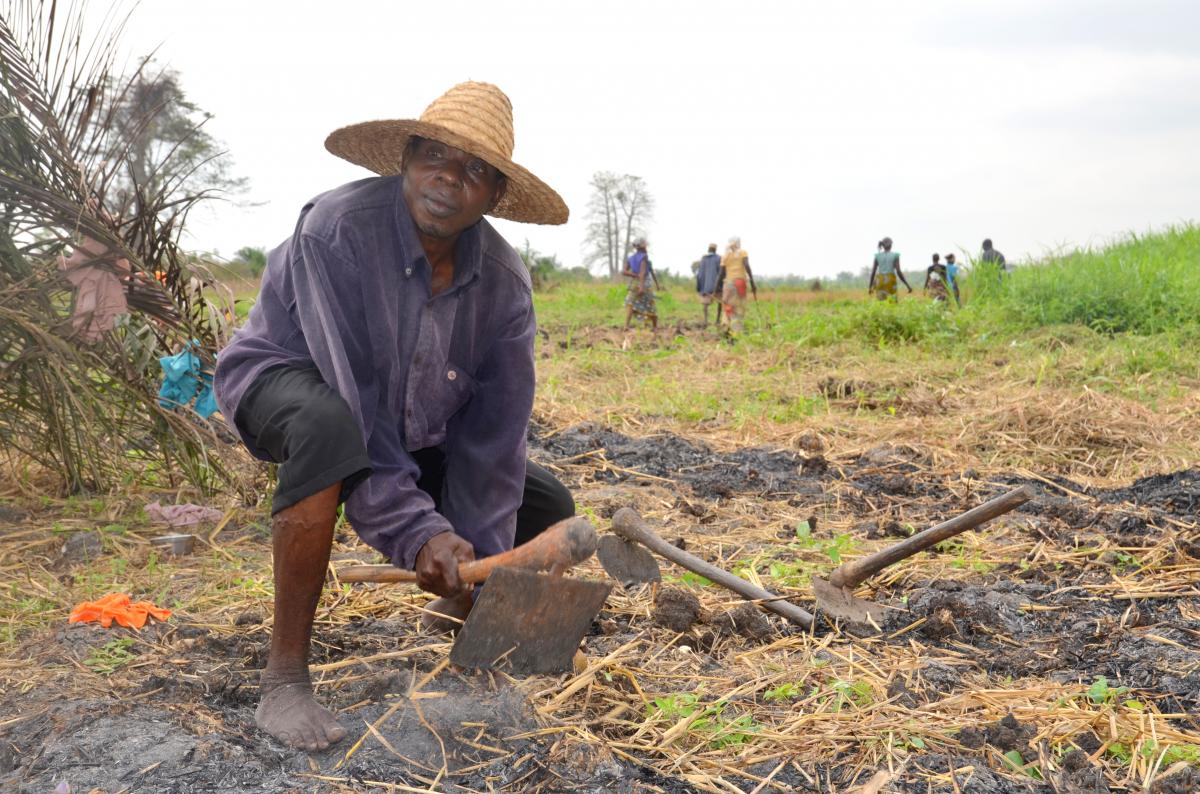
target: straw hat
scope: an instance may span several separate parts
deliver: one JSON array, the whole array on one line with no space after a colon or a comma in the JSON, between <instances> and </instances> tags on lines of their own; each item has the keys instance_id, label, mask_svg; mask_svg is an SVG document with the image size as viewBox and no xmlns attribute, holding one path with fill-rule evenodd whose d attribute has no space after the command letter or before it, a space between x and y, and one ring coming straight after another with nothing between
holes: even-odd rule
<instances>
[{"instance_id":1,"label":"straw hat","mask_svg":"<svg viewBox=\"0 0 1200 794\"><path fill-rule=\"evenodd\" d=\"M507 193L489 215L520 222L557 225L567 222L569 210L562 198L551 188L527 170L512 161L514 138L511 101L498 87L488 83L466 82L455 86L429 105L418 120L384 120L359 123L336 130L327 137L324 145L331 153L382 175L399 174L403 152L412 135L432 139L477 156L500 171L508 180Z\"/></svg>"}]
</instances>

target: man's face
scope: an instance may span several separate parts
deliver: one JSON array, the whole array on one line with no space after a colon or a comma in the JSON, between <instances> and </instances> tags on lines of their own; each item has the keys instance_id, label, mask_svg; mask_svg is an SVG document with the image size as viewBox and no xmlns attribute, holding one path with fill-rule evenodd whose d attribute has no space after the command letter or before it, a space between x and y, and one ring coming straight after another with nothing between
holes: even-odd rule
<instances>
[{"instance_id":1,"label":"man's face","mask_svg":"<svg viewBox=\"0 0 1200 794\"><path fill-rule=\"evenodd\" d=\"M403 193L416 226L423 235L440 239L451 238L474 224L501 199L504 193L505 183L498 171L480 158L434 140L419 140L409 151L403 165Z\"/></svg>"}]
</instances>

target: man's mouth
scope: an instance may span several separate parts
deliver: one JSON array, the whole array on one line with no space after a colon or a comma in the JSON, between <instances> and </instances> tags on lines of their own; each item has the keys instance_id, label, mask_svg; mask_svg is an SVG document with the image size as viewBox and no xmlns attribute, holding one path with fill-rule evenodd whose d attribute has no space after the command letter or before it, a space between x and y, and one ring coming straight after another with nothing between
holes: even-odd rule
<instances>
[{"instance_id":1,"label":"man's mouth","mask_svg":"<svg viewBox=\"0 0 1200 794\"><path fill-rule=\"evenodd\" d=\"M458 205L435 196L427 194L422 197L427 209L433 217L443 218L447 218L456 214L459 210Z\"/></svg>"}]
</instances>

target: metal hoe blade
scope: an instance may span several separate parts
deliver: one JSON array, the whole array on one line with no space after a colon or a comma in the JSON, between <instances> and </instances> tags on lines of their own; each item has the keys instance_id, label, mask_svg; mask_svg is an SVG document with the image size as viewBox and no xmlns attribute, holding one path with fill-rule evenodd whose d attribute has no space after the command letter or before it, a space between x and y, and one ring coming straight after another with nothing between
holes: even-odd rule
<instances>
[{"instance_id":1,"label":"metal hoe blade","mask_svg":"<svg viewBox=\"0 0 1200 794\"><path fill-rule=\"evenodd\" d=\"M450 662L463 667L499 669L518 674L553 674L572 670L574 654L611 589L609 583L566 578L501 566L491 573L465 623L458 633L450 655Z\"/></svg>"},{"instance_id":2,"label":"metal hoe blade","mask_svg":"<svg viewBox=\"0 0 1200 794\"><path fill-rule=\"evenodd\" d=\"M827 615L853 623L866 624L873 623L877 626L881 625L886 615L885 608L877 604L855 597L849 589L838 587L819 577L812 577L811 582L819 610Z\"/></svg>"},{"instance_id":3,"label":"metal hoe blade","mask_svg":"<svg viewBox=\"0 0 1200 794\"><path fill-rule=\"evenodd\" d=\"M604 535L598 540L597 555L604 569L611 577L627 586L661 581L660 569L652 555L641 546L616 535Z\"/></svg>"}]
</instances>

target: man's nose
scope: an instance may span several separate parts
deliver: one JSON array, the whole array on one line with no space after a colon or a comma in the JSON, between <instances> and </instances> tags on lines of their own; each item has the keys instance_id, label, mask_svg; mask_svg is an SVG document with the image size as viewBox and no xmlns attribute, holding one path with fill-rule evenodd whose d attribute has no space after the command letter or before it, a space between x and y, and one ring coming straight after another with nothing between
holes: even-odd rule
<instances>
[{"instance_id":1,"label":"man's nose","mask_svg":"<svg viewBox=\"0 0 1200 794\"><path fill-rule=\"evenodd\" d=\"M465 169L464 165L452 159L447 159L442 165L437 174L439 180L453 187L460 188L464 184L465 178Z\"/></svg>"}]
</instances>

